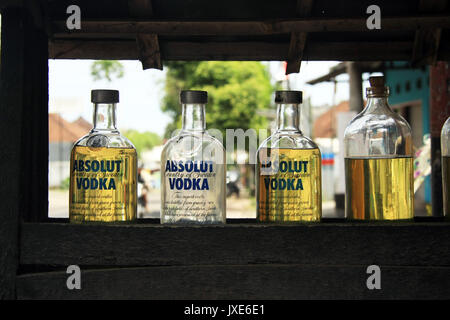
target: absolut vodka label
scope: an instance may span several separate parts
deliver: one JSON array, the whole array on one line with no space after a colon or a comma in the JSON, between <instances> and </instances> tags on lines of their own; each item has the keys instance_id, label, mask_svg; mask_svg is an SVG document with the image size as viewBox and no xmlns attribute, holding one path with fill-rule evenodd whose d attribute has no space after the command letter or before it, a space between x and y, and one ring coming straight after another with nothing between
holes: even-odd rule
<instances>
[{"instance_id":1,"label":"absolut vodka label","mask_svg":"<svg viewBox=\"0 0 450 320\"><path fill-rule=\"evenodd\" d=\"M225 182L223 180L225 167L212 161L194 160L166 160L163 165L164 170L165 188L163 196L164 202L165 222L177 221L194 222L220 222L222 214L221 201L220 201L223 196Z\"/></svg>"}]
</instances>

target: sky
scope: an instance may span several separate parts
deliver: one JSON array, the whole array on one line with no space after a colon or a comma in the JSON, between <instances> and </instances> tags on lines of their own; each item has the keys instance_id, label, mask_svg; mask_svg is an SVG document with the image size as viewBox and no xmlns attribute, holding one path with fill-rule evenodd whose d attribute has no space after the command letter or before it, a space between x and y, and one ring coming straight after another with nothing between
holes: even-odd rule
<instances>
[{"instance_id":1,"label":"sky","mask_svg":"<svg viewBox=\"0 0 450 320\"><path fill-rule=\"evenodd\" d=\"M124 77L109 82L105 81L94 81L90 73L90 67L94 60L49 60L49 111L58 113L71 122L80 116L92 122L92 105L90 101L90 89L116 89L120 91L120 101L117 112L118 126L119 130L130 129L136 129L140 131L151 131L162 135L167 124L171 121L170 117L163 113L160 108L162 99L164 95L164 87L165 71L151 69L143 70L140 61L121 61L124 67ZM348 99L348 90L347 75L340 75L335 98L333 96L334 86L330 83L324 83L311 86L305 84L307 81L327 73L331 67L339 63L331 61L311 62L303 61L301 67L300 73L289 76L291 90L302 90L305 98L310 97L313 106L320 106L325 104L332 105ZM264 62L268 67L273 79L279 79L284 77L281 62Z\"/></svg>"}]
</instances>

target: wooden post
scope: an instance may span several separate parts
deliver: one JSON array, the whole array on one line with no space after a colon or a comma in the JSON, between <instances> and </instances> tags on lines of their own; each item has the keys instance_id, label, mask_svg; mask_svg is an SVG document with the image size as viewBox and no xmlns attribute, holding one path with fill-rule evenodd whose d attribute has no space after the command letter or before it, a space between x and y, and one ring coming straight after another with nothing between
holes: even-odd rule
<instances>
[{"instance_id":1,"label":"wooden post","mask_svg":"<svg viewBox=\"0 0 450 320\"><path fill-rule=\"evenodd\" d=\"M349 75L349 87L350 91L349 98L349 105L351 111L355 111L359 113L363 108L362 84L362 74L360 69L358 63L354 62L347 62L347 72Z\"/></svg>"},{"instance_id":2,"label":"wooden post","mask_svg":"<svg viewBox=\"0 0 450 320\"><path fill-rule=\"evenodd\" d=\"M18 237L19 217L21 205L20 184L20 164L22 155L20 146L21 140L23 105L23 64L23 41L24 35L20 10L14 9L5 9L2 13L2 23L1 38L2 48L1 53L0 98L0 110L1 114L0 121L0 148L2 152L0 159L0 171L2 175L0 186L0 197L2 205L2 216L0 220L0 299L15 299L15 281L18 264Z\"/></svg>"},{"instance_id":3,"label":"wooden post","mask_svg":"<svg viewBox=\"0 0 450 320\"><path fill-rule=\"evenodd\" d=\"M15 282L18 264L18 229L20 220L31 221L42 221L47 218L48 208L48 53L47 36L43 30L38 30L33 24L33 17L24 9L8 7L2 11L2 38L0 92L0 147L2 151L0 159L0 171L2 175L0 186L0 200L2 207L0 226L0 298L7 299L15 298Z\"/></svg>"},{"instance_id":4,"label":"wooden post","mask_svg":"<svg viewBox=\"0 0 450 320\"><path fill-rule=\"evenodd\" d=\"M432 217L443 217L443 203L441 162L441 141L440 136L443 124L450 115L450 95L448 85L450 78L449 62L439 62L434 66L430 66L430 120L431 142L431 170Z\"/></svg>"}]
</instances>

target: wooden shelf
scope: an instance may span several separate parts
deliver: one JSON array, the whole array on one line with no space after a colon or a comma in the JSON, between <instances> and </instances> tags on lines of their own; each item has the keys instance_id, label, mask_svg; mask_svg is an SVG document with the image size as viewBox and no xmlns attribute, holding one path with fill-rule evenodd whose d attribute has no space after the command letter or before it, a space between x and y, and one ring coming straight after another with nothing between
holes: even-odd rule
<instances>
[{"instance_id":1,"label":"wooden shelf","mask_svg":"<svg viewBox=\"0 0 450 320\"><path fill-rule=\"evenodd\" d=\"M327 299L370 298L425 298L429 299L450 298L450 223L327 223L308 225L281 225L239 224L219 226L169 226L144 224L130 225L78 225L54 223L23 223L21 229L20 264L25 270L31 266L56 268L57 271L24 274L18 275L17 290L18 298L139 298L194 299L209 298L294 299L317 298ZM82 291L69 291L65 286L65 268L72 263L81 266L84 286ZM371 291L366 288L366 267L373 264L380 265L382 272L382 291Z\"/></svg>"}]
</instances>

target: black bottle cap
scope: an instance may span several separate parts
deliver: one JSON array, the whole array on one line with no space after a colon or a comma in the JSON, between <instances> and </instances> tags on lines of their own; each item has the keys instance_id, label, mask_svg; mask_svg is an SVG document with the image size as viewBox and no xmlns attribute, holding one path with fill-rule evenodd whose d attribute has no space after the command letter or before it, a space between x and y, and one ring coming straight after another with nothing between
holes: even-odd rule
<instances>
[{"instance_id":1,"label":"black bottle cap","mask_svg":"<svg viewBox=\"0 0 450 320\"><path fill-rule=\"evenodd\" d=\"M206 104L208 99L208 96L206 91L188 90L184 90L180 92L180 100L181 104Z\"/></svg>"},{"instance_id":2,"label":"black bottle cap","mask_svg":"<svg viewBox=\"0 0 450 320\"><path fill-rule=\"evenodd\" d=\"M275 96L275 103L285 103L298 104L302 103L302 91L291 91L285 90L287 91L276 91Z\"/></svg>"},{"instance_id":3,"label":"black bottle cap","mask_svg":"<svg viewBox=\"0 0 450 320\"><path fill-rule=\"evenodd\" d=\"M102 89L98 89L96 90L91 90L91 102L94 103L118 103L119 101L119 91L117 90Z\"/></svg>"}]
</instances>

